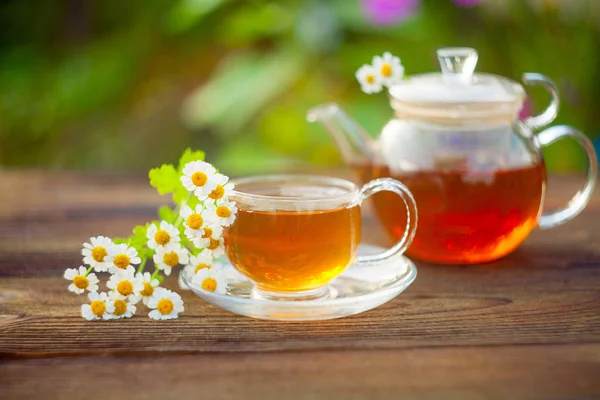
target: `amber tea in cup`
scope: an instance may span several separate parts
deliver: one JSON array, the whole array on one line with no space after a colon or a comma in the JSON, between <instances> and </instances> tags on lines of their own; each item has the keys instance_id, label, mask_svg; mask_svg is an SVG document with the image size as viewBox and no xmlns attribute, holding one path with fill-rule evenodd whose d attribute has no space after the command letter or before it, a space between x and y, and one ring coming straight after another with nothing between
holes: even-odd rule
<instances>
[{"instance_id":1,"label":"amber tea in cup","mask_svg":"<svg viewBox=\"0 0 600 400\"><path fill-rule=\"evenodd\" d=\"M274 299L313 299L327 295L327 283L339 275L353 263L377 263L402 254L412 239L416 228L416 207L411 194L401 183L392 179L381 179L368 183L361 190L351 182L336 178L288 175L245 178L235 181L235 190L230 199L237 203L238 211L235 222L224 230L225 247L228 258L237 269L253 281L255 297ZM381 254L356 257L361 235L361 201L371 194L383 190L394 192L404 200L409 217L404 234L395 246Z\"/></svg>"}]
</instances>

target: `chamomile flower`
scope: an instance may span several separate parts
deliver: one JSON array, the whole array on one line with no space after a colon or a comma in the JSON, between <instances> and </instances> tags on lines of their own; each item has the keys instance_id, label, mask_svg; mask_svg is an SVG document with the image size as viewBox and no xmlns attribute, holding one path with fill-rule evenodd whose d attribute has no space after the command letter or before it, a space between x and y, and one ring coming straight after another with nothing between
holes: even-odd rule
<instances>
[{"instance_id":1,"label":"chamomile flower","mask_svg":"<svg viewBox=\"0 0 600 400\"><path fill-rule=\"evenodd\" d=\"M224 254L224 241L223 237L218 238L220 239L209 239L209 245L204 248L203 253L207 253L211 255L214 259L218 258Z\"/></svg>"},{"instance_id":2,"label":"chamomile flower","mask_svg":"<svg viewBox=\"0 0 600 400\"><path fill-rule=\"evenodd\" d=\"M119 271L125 270L129 270L134 271L133 265L139 264L142 260L138 256L137 250L124 244L118 244L113 246L109 251L108 255L105 259L106 261L111 263L109 270L110 273L115 273Z\"/></svg>"},{"instance_id":3,"label":"chamomile flower","mask_svg":"<svg viewBox=\"0 0 600 400\"><path fill-rule=\"evenodd\" d=\"M193 268L193 274L197 273L200 269L210 269L213 262L212 254L208 251L204 250L197 256L190 256L189 267Z\"/></svg>"},{"instance_id":4,"label":"chamomile flower","mask_svg":"<svg viewBox=\"0 0 600 400\"><path fill-rule=\"evenodd\" d=\"M133 295L138 292L142 291L145 287L138 277L136 277L133 268L123 271L119 271L111 276L106 284L108 288L113 290L119 294L126 297ZM130 300L133 304L140 300L132 296Z\"/></svg>"},{"instance_id":5,"label":"chamomile flower","mask_svg":"<svg viewBox=\"0 0 600 400\"><path fill-rule=\"evenodd\" d=\"M220 268L211 268L209 269L205 268L200 270L193 276L192 283L197 286L208 292L213 292L219 294L225 294L227 290L227 286L225 278Z\"/></svg>"},{"instance_id":6,"label":"chamomile flower","mask_svg":"<svg viewBox=\"0 0 600 400\"><path fill-rule=\"evenodd\" d=\"M121 295L116 292L109 293L107 302L112 303L114 310L109 313L108 319L113 319L130 318L135 314L136 310L136 306L131 303L126 301L127 299L126 297Z\"/></svg>"},{"instance_id":7,"label":"chamomile flower","mask_svg":"<svg viewBox=\"0 0 600 400\"><path fill-rule=\"evenodd\" d=\"M158 248L153 258L155 264L158 269L164 271L165 275L170 275L172 268L176 267L181 264L186 265L189 261L189 256L188 251L177 244L172 244Z\"/></svg>"},{"instance_id":8,"label":"chamomile flower","mask_svg":"<svg viewBox=\"0 0 600 400\"><path fill-rule=\"evenodd\" d=\"M229 179L227 176L216 173L213 179L216 184L216 188L206 195L200 197L199 196L200 200L205 200L209 198L213 200L220 200L229 196L233 193L234 185L233 183L228 183Z\"/></svg>"},{"instance_id":9,"label":"chamomile flower","mask_svg":"<svg viewBox=\"0 0 600 400\"><path fill-rule=\"evenodd\" d=\"M173 319L178 317L178 314L184 311L184 305L180 295L176 293L163 288L156 288L152 297L148 302L147 306L153 310L148 314L150 318L157 320Z\"/></svg>"},{"instance_id":10,"label":"chamomile flower","mask_svg":"<svg viewBox=\"0 0 600 400\"><path fill-rule=\"evenodd\" d=\"M82 304L81 309L82 317L89 321L94 320L105 319L110 319L110 314L114 312L114 306L113 302L109 301L107 294L103 292L103 293L92 292L87 295L91 303L89 304Z\"/></svg>"},{"instance_id":11,"label":"chamomile flower","mask_svg":"<svg viewBox=\"0 0 600 400\"><path fill-rule=\"evenodd\" d=\"M171 243L175 243L180 241L179 232L174 226L165 221L161 221L159 226L153 224L148 227L147 233L148 243L147 242L148 247L154 250L160 246L165 246Z\"/></svg>"},{"instance_id":12,"label":"chamomile flower","mask_svg":"<svg viewBox=\"0 0 600 400\"><path fill-rule=\"evenodd\" d=\"M106 272L112 264L107 261L108 252L114 245L110 238L102 236L90 237L90 243L84 243L83 248L81 252L84 257L83 260L84 263L93 267L96 272Z\"/></svg>"},{"instance_id":13,"label":"chamomile flower","mask_svg":"<svg viewBox=\"0 0 600 400\"><path fill-rule=\"evenodd\" d=\"M364 65L358 69L355 75L357 79L361 86L361 90L365 93L369 94L381 92L382 88L382 84L381 79L374 68L369 65Z\"/></svg>"},{"instance_id":14,"label":"chamomile flower","mask_svg":"<svg viewBox=\"0 0 600 400\"><path fill-rule=\"evenodd\" d=\"M207 218L211 221L217 222L220 225L226 227L231 225L234 221L236 217L237 209L235 202L231 202L223 199L216 202L208 202L204 205L206 206Z\"/></svg>"},{"instance_id":15,"label":"chamomile flower","mask_svg":"<svg viewBox=\"0 0 600 400\"><path fill-rule=\"evenodd\" d=\"M64 278L72 282L68 287L68 290L74 293L78 294L82 294L87 290L90 292L97 292L98 288L98 284L99 280L94 273L92 273L86 276L87 270L84 266L80 266L79 270L75 268L71 269L67 269L64 273Z\"/></svg>"},{"instance_id":16,"label":"chamomile flower","mask_svg":"<svg viewBox=\"0 0 600 400\"><path fill-rule=\"evenodd\" d=\"M198 204L194 209L188 206L183 207L180 212L180 216L184 219L185 227L185 233L187 237L191 240L198 235L199 235L205 223L203 213L205 213L202 204Z\"/></svg>"},{"instance_id":17,"label":"chamomile flower","mask_svg":"<svg viewBox=\"0 0 600 400\"><path fill-rule=\"evenodd\" d=\"M135 304L142 300L145 305L147 305L148 301L152 296L155 290L160 284L159 280L155 278L153 279L149 271L144 273L137 273L136 277L140 283L141 282L143 286L141 290L134 292L134 294L130 296L130 301Z\"/></svg>"},{"instance_id":18,"label":"chamomile flower","mask_svg":"<svg viewBox=\"0 0 600 400\"><path fill-rule=\"evenodd\" d=\"M183 185L188 191L192 192L199 197L206 196L212 192L217 187L217 183L214 178L217 170L210 164L202 161L193 161L186 164L183 169L183 175L180 179Z\"/></svg>"},{"instance_id":19,"label":"chamomile flower","mask_svg":"<svg viewBox=\"0 0 600 400\"><path fill-rule=\"evenodd\" d=\"M390 87L402 81L405 70L401 63L399 58L394 56L390 52L386 52L381 56L375 56L373 59L373 66L380 78L383 85Z\"/></svg>"},{"instance_id":20,"label":"chamomile flower","mask_svg":"<svg viewBox=\"0 0 600 400\"><path fill-rule=\"evenodd\" d=\"M211 238L213 241L217 241L221 238L223 231L223 227L216 222L211 221L205 225L198 235L189 238L197 248L204 248L208 247L211 243Z\"/></svg>"}]
</instances>

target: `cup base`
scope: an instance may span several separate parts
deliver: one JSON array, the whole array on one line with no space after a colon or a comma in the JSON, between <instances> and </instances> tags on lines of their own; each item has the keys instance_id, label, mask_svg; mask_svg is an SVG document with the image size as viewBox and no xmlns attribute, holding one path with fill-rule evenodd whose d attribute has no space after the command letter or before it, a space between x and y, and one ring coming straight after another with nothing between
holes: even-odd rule
<instances>
[{"instance_id":1,"label":"cup base","mask_svg":"<svg viewBox=\"0 0 600 400\"><path fill-rule=\"evenodd\" d=\"M193 282L194 267L182 268L180 274L181 284L209 303L237 314L260 319L282 321L314 321L345 317L366 311L385 303L400 294L413 282L417 275L416 266L404 256L380 263L375 270L371 265L355 264L349 267L338 277L329 282L325 290L329 290L329 296L311 301L297 301L279 293L274 293L276 300L270 300L255 297L257 293L255 286L247 277L242 275L224 256L220 261L227 289L226 293L208 292ZM357 253L366 255L381 252L383 248L361 244Z\"/></svg>"},{"instance_id":2,"label":"cup base","mask_svg":"<svg viewBox=\"0 0 600 400\"><path fill-rule=\"evenodd\" d=\"M251 297L258 300L287 301L303 301L314 300L331 299L336 297L336 291L332 286L327 285L322 287L310 290L298 292L276 292L262 289L256 286L254 286L251 293Z\"/></svg>"}]
</instances>

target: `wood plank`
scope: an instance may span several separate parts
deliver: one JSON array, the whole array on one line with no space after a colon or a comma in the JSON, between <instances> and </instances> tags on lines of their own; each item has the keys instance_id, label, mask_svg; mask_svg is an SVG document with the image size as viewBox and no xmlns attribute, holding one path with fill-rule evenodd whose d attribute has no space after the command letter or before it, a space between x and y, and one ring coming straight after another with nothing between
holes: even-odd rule
<instances>
[{"instance_id":1,"label":"wood plank","mask_svg":"<svg viewBox=\"0 0 600 400\"><path fill-rule=\"evenodd\" d=\"M84 299L66 291L67 281L57 277L37 278L5 278L0 281L0 314L14 317L0 322L0 355L7 357L35 357L95 354L123 355L170 352L174 353L239 352L346 348L406 348L429 346L468 346L477 345L600 342L600 295L598 288L600 269L586 264L566 265L559 260L540 266L504 261L507 265L473 268L422 265L419 279L401 296L389 303L367 313L338 320L308 323L280 323L255 320L234 315L207 304L189 292L182 293L187 309L181 320L158 323L141 316L130 320L90 323L79 318L79 306ZM175 282L170 278L168 286L174 289Z\"/></svg>"},{"instance_id":2,"label":"wood plank","mask_svg":"<svg viewBox=\"0 0 600 400\"><path fill-rule=\"evenodd\" d=\"M394 399L553 399L600 398L600 349L598 345L572 344L568 345L476 347L431 349L416 349L289 352L262 354L209 354L193 356L138 358L106 358L22 360L0 364L0 399L87 399L127 398L132 400L193 398L230 399Z\"/></svg>"}]
</instances>

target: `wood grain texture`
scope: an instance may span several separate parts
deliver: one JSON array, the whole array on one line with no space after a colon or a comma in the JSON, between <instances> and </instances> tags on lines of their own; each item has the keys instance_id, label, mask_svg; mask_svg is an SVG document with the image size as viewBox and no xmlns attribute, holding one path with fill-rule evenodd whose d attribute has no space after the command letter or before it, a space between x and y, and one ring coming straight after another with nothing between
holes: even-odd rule
<instances>
[{"instance_id":1,"label":"wood grain texture","mask_svg":"<svg viewBox=\"0 0 600 400\"><path fill-rule=\"evenodd\" d=\"M164 399L208 398L213 399L345 399L491 399L589 399L600 390L600 382L596 368L600 360L600 354L593 344L568 345L439 348L424 348L393 350L286 352L262 354L210 354L170 357L134 357L102 359L91 358L14 361L0 366L0 398L47 399ZM115 379L117 374L124 378Z\"/></svg>"},{"instance_id":2,"label":"wood grain texture","mask_svg":"<svg viewBox=\"0 0 600 400\"><path fill-rule=\"evenodd\" d=\"M130 320L90 323L79 318L79 307L84 298L67 292L62 270L80 265L80 243L94 235L125 236L133 225L154 218L156 207L167 199L154 193L143 176L129 176L1 171L0 184L0 398L32 398L42 390L45 398L81 398L76 381L86 387L86 398L123 398L131 381L144 388L128 398L185 398L202 392L212 382L211 397L220 398L462 398L600 398L600 198L597 194L583 214L566 225L547 231L535 231L517 251L500 261L479 266L436 266L418 263L419 277L404 294L375 310L345 319L306 323L276 323L237 316L207 304L189 292L183 292L187 312L177 321L159 322L140 316ZM550 209L564 203L578 189L579 179L568 177L551 180L547 200ZM366 218L365 241L383 245L387 242L376 221ZM169 278L167 286L174 289L177 282Z\"/></svg>"}]
</instances>

